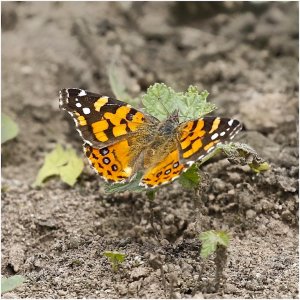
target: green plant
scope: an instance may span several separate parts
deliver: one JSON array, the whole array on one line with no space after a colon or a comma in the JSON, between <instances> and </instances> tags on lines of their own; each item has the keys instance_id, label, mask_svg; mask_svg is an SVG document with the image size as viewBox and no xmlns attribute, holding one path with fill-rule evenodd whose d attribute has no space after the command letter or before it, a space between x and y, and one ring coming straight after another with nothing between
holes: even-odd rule
<instances>
[{"instance_id":1,"label":"green plant","mask_svg":"<svg viewBox=\"0 0 300 300\"><path fill-rule=\"evenodd\" d=\"M8 278L4 277L1 278L1 294L3 294L15 289L16 288L20 286L26 279L26 278L20 275L15 275Z\"/></svg>"},{"instance_id":2,"label":"green plant","mask_svg":"<svg viewBox=\"0 0 300 300\"><path fill-rule=\"evenodd\" d=\"M214 261L216 266L215 279L215 287L218 292L221 282L223 278L223 272L227 262L227 249L229 245L230 239L230 235L225 231L220 231L210 230L212 231L207 231L200 234L199 238L202 244L200 254L202 258L206 258L211 255L215 253Z\"/></svg>"},{"instance_id":3,"label":"green plant","mask_svg":"<svg viewBox=\"0 0 300 300\"><path fill-rule=\"evenodd\" d=\"M126 255L115 251L106 251L102 254L105 256L106 256L111 264L112 268L114 272L118 271L120 265L124 262Z\"/></svg>"},{"instance_id":4,"label":"green plant","mask_svg":"<svg viewBox=\"0 0 300 300\"><path fill-rule=\"evenodd\" d=\"M66 183L72 187L75 183L77 178L81 173L84 167L83 160L77 156L74 150L70 148L65 149L60 145L56 145L56 148L50 153L46 155L44 163L42 167L39 171L36 179L33 186L40 186L44 180L52 176L60 176L62 181Z\"/></svg>"},{"instance_id":5,"label":"green plant","mask_svg":"<svg viewBox=\"0 0 300 300\"><path fill-rule=\"evenodd\" d=\"M228 233L224 231L220 231L210 230L212 231L207 231L200 234L199 238L202 244L200 254L202 258L206 258L210 255L214 253L216 250L218 245L225 247L228 247L230 239L230 237Z\"/></svg>"},{"instance_id":6,"label":"green plant","mask_svg":"<svg viewBox=\"0 0 300 300\"><path fill-rule=\"evenodd\" d=\"M1 144L2 144L14 138L18 135L19 131L19 128L17 123L12 120L9 116L3 113L1 113Z\"/></svg>"}]
</instances>

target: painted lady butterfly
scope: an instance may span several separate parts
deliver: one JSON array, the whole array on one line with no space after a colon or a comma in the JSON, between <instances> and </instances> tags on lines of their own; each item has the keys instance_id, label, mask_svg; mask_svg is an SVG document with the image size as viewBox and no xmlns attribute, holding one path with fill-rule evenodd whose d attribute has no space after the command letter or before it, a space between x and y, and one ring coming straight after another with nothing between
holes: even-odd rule
<instances>
[{"instance_id":1,"label":"painted lady butterfly","mask_svg":"<svg viewBox=\"0 0 300 300\"><path fill-rule=\"evenodd\" d=\"M179 116L175 113L162 122L152 116L133 108L127 103L104 96L79 89L62 89L60 93L59 102L60 108L66 110L74 119L77 130L84 141L84 151L95 171L108 182L113 183L130 181L139 171L143 171L143 176L139 185L149 188L154 188L160 185L168 183L179 177L181 173L188 169L195 161L201 160L219 144L231 139L240 131L242 126L239 121L227 118L209 117L179 123Z\"/></svg>"}]
</instances>

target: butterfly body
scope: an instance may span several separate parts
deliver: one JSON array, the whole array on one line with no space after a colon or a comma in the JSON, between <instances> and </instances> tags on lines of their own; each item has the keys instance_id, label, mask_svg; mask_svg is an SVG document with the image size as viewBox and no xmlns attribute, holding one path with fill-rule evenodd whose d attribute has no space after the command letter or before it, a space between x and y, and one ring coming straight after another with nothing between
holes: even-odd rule
<instances>
[{"instance_id":1,"label":"butterfly body","mask_svg":"<svg viewBox=\"0 0 300 300\"><path fill-rule=\"evenodd\" d=\"M139 171L144 174L139 184L149 189L172 181L177 178L197 160L201 160L213 150L218 144L230 139L241 129L240 123L236 120L226 118L208 117L179 123L178 112L174 112L165 121L160 121L154 117L138 110L126 103L112 98L78 89L62 89L60 93L60 107L65 110L73 117L78 131L84 141L84 151L90 163L96 172L107 181L113 183L130 181Z\"/></svg>"}]
</instances>

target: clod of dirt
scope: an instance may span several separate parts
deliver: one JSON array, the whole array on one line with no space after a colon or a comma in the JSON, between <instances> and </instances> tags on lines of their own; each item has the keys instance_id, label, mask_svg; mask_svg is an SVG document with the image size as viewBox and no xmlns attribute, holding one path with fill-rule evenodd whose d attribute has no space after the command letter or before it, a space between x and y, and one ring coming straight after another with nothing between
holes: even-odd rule
<instances>
[{"instance_id":1,"label":"clod of dirt","mask_svg":"<svg viewBox=\"0 0 300 300\"><path fill-rule=\"evenodd\" d=\"M241 102L239 106L239 111L241 115L242 119L246 126L248 130L253 130L268 131L275 128L279 126L283 123L295 121L295 110L297 106L298 99L288 99L289 96L283 93L273 93L263 94L257 93L251 95L249 100ZM282 113L284 110L284 114Z\"/></svg>"},{"instance_id":2,"label":"clod of dirt","mask_svg":"<svg viewBox=\"0 0 300 300\"><path fill-rule=\"evenodd\" d=\"M144 277L147 277L149 272L149 269L144 267L137 267L139 268L135 268L131 271L130 278L134 280L137 280Z\"/></svg>"},{"instance_id":3,"label":"clod of dirt","mask_svg":"<svg viewBox=\"0 0 300 300\"><path fill-rule=\"evenodd\" d=\"M13 268L16 273L20 270L24 263L25 257L25 251L23 246L19 244L13 244L11 247L9 254L9 262L10 264Z\"/></svg>"}]
</instances>

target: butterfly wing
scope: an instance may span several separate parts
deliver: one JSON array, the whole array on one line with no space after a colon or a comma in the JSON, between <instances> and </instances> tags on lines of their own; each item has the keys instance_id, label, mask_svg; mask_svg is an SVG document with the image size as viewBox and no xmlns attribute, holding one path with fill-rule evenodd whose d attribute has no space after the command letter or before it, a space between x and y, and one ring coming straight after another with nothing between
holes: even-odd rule
<instances>
[{"instance_id":1,"label":"butterfly wing","mask_svg":"<svg viewBox=\"0 0 300 300\"><path fill-rule=\"evenodd\" d=\"M227 118L206 117L201 119L189 121L182 124L177 128L178 144L178 148L171 151L169 155L152 168L146 172L141 180L140 186L141 185L147 188L154 188L160 185L168 183L179 177L181 173L187 170L195 161L203 159L207 155L219 144L231 139L241 130L241 125L239 121Z\"/></svg>"},{"instance_id":2,"label":"butterfly wing","mask_svg":"<svg viewBox=\"0 0 300 300\"><path fill-rule=\"evenodd\" d=\"M67 111L74 119L78 132L86 143L94 147L101 148L107 146L123 139L126 135L136 131L138 128L146 122L154 122L157 120L133 108L128 104L112 98L98 94L89 92L79 89L64 89L60 91L59 103L61 108Z\"/></svg>"},{"instance_id":3,"label":"butterfly wing","mask_svg":"<svg viewBox=\"0 0 300 300\"><path fill-rule=\"evenodd\" d=\"M186 163L192 165L196 160L201 160L213 150L217 145L233 138L242 128L240 122L236 120L227 118L211 117L205 117L200 119L188 121L178 126L177 135L179 143L179 147L180 163Z\"/></svg>"},{"instance_id":4,"label":"butterfly wing","mask_svg":"<svg viewBox=\"0 0 300 300\"><path fill-rule=\"evenodd\" d=\"M129 142L128 140L123 140L116 143L100 149L92 147L88 143L84 144L84 151L91 165L98 175L105 179L106 181L111 183L122 182L126 182L133 174L133 166Z\"/></svg>"},{"instance_id":5,"label":"butterfly wing","mask_svg":"<svg viewBox=\"0 0 300 300\"><path fill-rule=\"evenodd\" d=\"M187 166L179 162L179 151L180 150L176 149L170 153L170 154L154 167L146 171L144 175L141 180L140 185L149 188L153 188L163 184L169 183L179 177L182 172L187 169Z\"/></svg>"}]
</instances>

